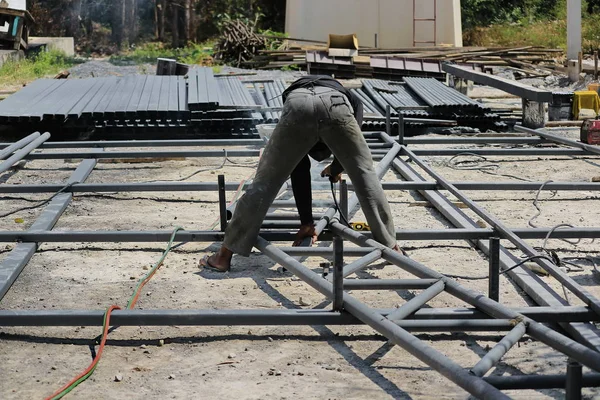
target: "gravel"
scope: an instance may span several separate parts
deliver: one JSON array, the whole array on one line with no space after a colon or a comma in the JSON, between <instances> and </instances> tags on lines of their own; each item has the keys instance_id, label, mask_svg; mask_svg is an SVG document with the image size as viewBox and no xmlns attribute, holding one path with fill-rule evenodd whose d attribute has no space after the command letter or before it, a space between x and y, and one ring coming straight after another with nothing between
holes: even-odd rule
<instances>
[{"instance_id":1,"label":"gravel","mask_svg":"<svg viewBox=\"0 0 600 400\"><path fill-rule=\"evenodd\" d=\"M69 70L71 73L70 78L108 77L113 76L117 76L146 75L155 74L156 66L151 64L131 65L117 65L113 64L107 60L95 59L75 66Z\"/></svg>"}]
</instances>

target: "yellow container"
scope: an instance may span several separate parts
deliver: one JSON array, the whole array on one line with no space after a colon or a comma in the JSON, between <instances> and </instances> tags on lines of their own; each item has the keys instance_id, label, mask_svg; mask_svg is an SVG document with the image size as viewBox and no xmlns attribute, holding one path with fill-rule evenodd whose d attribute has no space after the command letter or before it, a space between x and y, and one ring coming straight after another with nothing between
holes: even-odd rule
<instances>
[{"instance_id":1,"label":"yellow container","mask_svg":"<svg viewBox=\"0 0 600 400\"><path fill-rule=\"evenodd\" d=\"M600 93L600 83L592 83L588 85L588 90L591 91L596 91L594 92Z\"/></svg>"}]
</instances>

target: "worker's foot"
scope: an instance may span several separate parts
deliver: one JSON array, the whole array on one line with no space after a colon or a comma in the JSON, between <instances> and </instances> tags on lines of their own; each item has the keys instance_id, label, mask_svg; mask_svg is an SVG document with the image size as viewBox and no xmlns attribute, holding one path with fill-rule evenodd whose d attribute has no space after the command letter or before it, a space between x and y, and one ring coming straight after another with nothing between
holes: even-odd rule
<instances>
[{"instance_id":1,"label":"worker's foot","mask_svg":"<svg viewBox=\"0 0 600 400\"><path fill-rule=\"evenodd\" d=\"M406 257L408 257L408 253L402 248L398 245L396 245L396 246L392 248L394 250L402 255Z\"/></svg>"},{"instance_id":2,"label":"worker's foot","mask_svg":"<svg viewBox=\"0 0 600 400\"><path fill-rule=\"evenodd\" d=\"M218 252L210 256L205 256L200 260L199 265L204 268L210 269L217 272L226 272L230 270L233 252L224 247L221 247Z\"/></svg>"},{"instance_id":3,"label":"worker's foot","mask_svg":"<svg viewBox=\"0 0 600 400\"><path fill-rule=\"evenodd\" d=\"M296 247L301 245L305 238L311 238L311 244L314 244L317 240L318 236L316 232L314 224L305 224L307 225L302 225L296 235L295 240L292 245Z\"/></svg>"}]
</instances>

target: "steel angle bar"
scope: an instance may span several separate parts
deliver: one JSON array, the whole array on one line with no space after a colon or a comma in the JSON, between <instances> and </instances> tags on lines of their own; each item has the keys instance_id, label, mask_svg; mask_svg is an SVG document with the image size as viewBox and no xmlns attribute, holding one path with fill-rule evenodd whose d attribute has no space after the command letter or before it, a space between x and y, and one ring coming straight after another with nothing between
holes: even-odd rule
<instances>
[{"instance_id":1,"label":"steel angle bar","mask_svg":"<svg viewBox=\"0 0 600 400\"><path fill-rule=\"evenodd\" d=\"M540 129L536 130L528 128L518 125L514 127L518 131L531 134L533 135L537 135L549 141L568 146L578 148L590 153L596 154L600 154L600 147L583 143L556 135L547 132Z\"/></svg>"},{"instance_id":2,"label":"steel angle bar","mask_svg":"<svg viewBox=\"0 0 600 400\"><path fill-rule=\"evenodd\" d=\"M515 376L493 376L483 377L484 380L500 390L525 390L529 389L533 390L542 389L564 389L567 382L567 375L517 375ZM596 373L591 373L582 375L582 383L583 387L596 387L600 386L600 374Z\"/></svg>"},{"instance_id":3,"label":"steel angle bar","mask_svg":"<svg viewBox=\"0 0 600 400\"><path fill-rule=\"evenodd\" d=\"M409 258L401 255L394 250L386 247L373 240L334 221L329 225L333 232L358 245L364 245L378 248L382 250L383 258L418 277L430 279L441 279L445 284L445 291L486 313L490 316L499 319L507 319L517 323L524 321L527 325L527 333L531 336L566 355L571 357L592 369L600 370L600 352L595 351L573 340L502 305L473 290L465 288L456 282L440 273L429 268Z\"/></svg>"},{"instance_id":4,"label":"steel angle bar","mask_svg":"<svg viewBox=\"0 0 600 400\"><path fill-rule=\"evenodd\" d=\"M0 152L0 160L3 160L11 154L27 145L36 139L40 137L40 132L35 132L24 138L12 144L10 144L3 148Z\"/></svg>"},{"instance_id":5,"label":"steel angle bar","mask_svg":"<svg viewBox=\"0 0 600 400\"><path fill-rule=\"evenodd\" d=\"M445 285L443 281L438 281L426 289L404 304L386 317L390 320L395 321L404 319L421 308L429 301L444 291Z\"/></svg>"},{"instance_id":6,"label":"steel angle bar","mask_svg":"<svg viewBox=\"0 0 600 400\"><path fill-rule=\"evenodd\" d=\"M566 301L559 296L555 291L531 271L525 268L520 267L511 270L506 274L520 287L539 305L544 306L560 307L567 306ZM435 206L437 210L455 226L468 229L478 228L477 223L459 209L438 191L420 191L421 194ZM600 349L600 332L592 324L575 322L571 323L560 323L561 327L578 340L593 348ZM393 162L393 168L405 178L411 181L424 181L424 179L404 161L398 159ZM501 246L500 262L503 269L510 268L521 260L511 254L508 250ZM479 240L472 243L483 252L489 255L489 240ZM380 137L386 142L393 142L394 139L380 132Z\"/></svg>"},{"instance_id":7,"label":"steel angle bar","mask_svg":"<svg viewBox=\"0 0 600 400\"><path fill-rule=\"evenodd\" d=\"M474 375L481 377L483 376L498 363L501 359L526 333L526 328L525 324L521 322L516 325L507 336L506 336L489 351L470 371Z\"/></svg>"},{"instance_id":8,"label":"steel angle bar","mask_svg":"<svg viewBox=\"0 0 600 400\"><path fill-rule=\"evenodd\" d=\"M491 86L499 89L511 94L533 101L544 103L548 103L553 101L553 96L551 91L540 89L511 80L479 72L447 63L443 63L442 68L445 72L458 77L481 84Z\"/></svg>"},{"instance_id":9,"label":"steel angle bar","mask_svg":"<svg viewBox=\"0 0 600 400\"><path fill-rule=\"evenodd\" d=\"M409 149L403 148L403 153L407 155L421 168L425 171L446 189L464 203L468 205L470 209L492 226L504 238L509 240L520 249L528 256L532 256L540 254L535 249L522 240L500 221L474 202L468 198L459 190L439 174L421 160ZM581 300L597 313L600 314L600 301L555 265L544 259L538 259L533 260L567 288Z\"/></svg>"},{"instance_id":10,"label":"steel angle bar","mask_svg":"<svg viewBox=\"0 0 600 400\"><path fill-rule=\"evenodd\" d=\"M14 248L4 259L0 261L0 301L2 300L10 288L34 254L38 247L38 243L18 243ZM62 193L53 198L29 229L29 231L42 231L51 230L72 200L72 194L66 193ZM96 164L96 160L84 160L78 167L67 181L67 184L83 181L90 175Z\"/></svg>"},{"instance_id":11,"label":"steel angle bar","mask_svg":"<svg viewBox=\"0 0 600 400\"><path fill-rule=\"evenodd\" d=\"M18 150L11 156L4 161L0 163L0 174L7 171L12 167L18 162L26 158L32 151L36 149L44 142L50 138L50 133L47 132L42 135L36 138L28 144Z\"/></svg>"},{"instance_id":12,"label":"steel angle bar","mask_svg":"<svg viewBox=\"0 0 600 400\"><path fill-rule=\"evenodd\" d=\"M360 320L388 338L393 343L400 346L414 356L434 369L453 382L478 398L487 399L508 399L508 397L495 389L480 378L472 376L459 365L398 326L347 293L343 293L343 298L345 309ZM259 236L255 245L261 252L290 271L303 280L309 285L324 295L333 298L333 285L328 282L299 262Z\"/></svg>"},{"instance_id":13,"label":"steel angle bar","mask_svg":"<svg viewBox=\"0 0 600 400\"><path fill-rule=\"evenodd\" d=\"M180 140L128 140L106 141L73 141L51 142L44 143L40 148L44 149L87 148L112 148L127 147L131 148L150 147L191 147L214 146L258 146L262 147L265 142L261 139L182 139ZM0 143L0 149L4 149L11 144L6 143Z\"/></svg>"}]
</instances>

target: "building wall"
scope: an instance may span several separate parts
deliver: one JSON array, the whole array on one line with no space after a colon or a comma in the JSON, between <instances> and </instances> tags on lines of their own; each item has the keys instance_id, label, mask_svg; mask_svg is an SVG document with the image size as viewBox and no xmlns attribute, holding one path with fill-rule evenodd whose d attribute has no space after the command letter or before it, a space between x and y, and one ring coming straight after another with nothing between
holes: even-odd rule
<instances>
[{"instance_id":1,"label":"building wall","mask_svg":"<svg viewBox=\"0 0 600 400\"><path fill-rule=\"evenodd\" d=\"M327 41L329 33L340 34L356 33L362 46L375 47L375 33L379 34L379 48L413 47L413 0L287 0L286 21L286 31L291 37L296 38ZM460 0L437 0L437 45L444 45L462 46L462 32L460 8ZM434 41L434 22L417 22L415 36L417 41ZM416 0L416 18L434 18L434 0ZM417 46L427 46L433 44L417 44Z\"/></svg>"},{"instance_id":2,"label":"building wall","mask_svg":"<svg viewBox=\"0 0 600 400\"><path fill-rule=\"evenodd\" d=\"M7 8L9 8L21 10L25 10L26 8L26 0L3 0L6 1L8 4Z\"/></svg>"}]
</instances>

